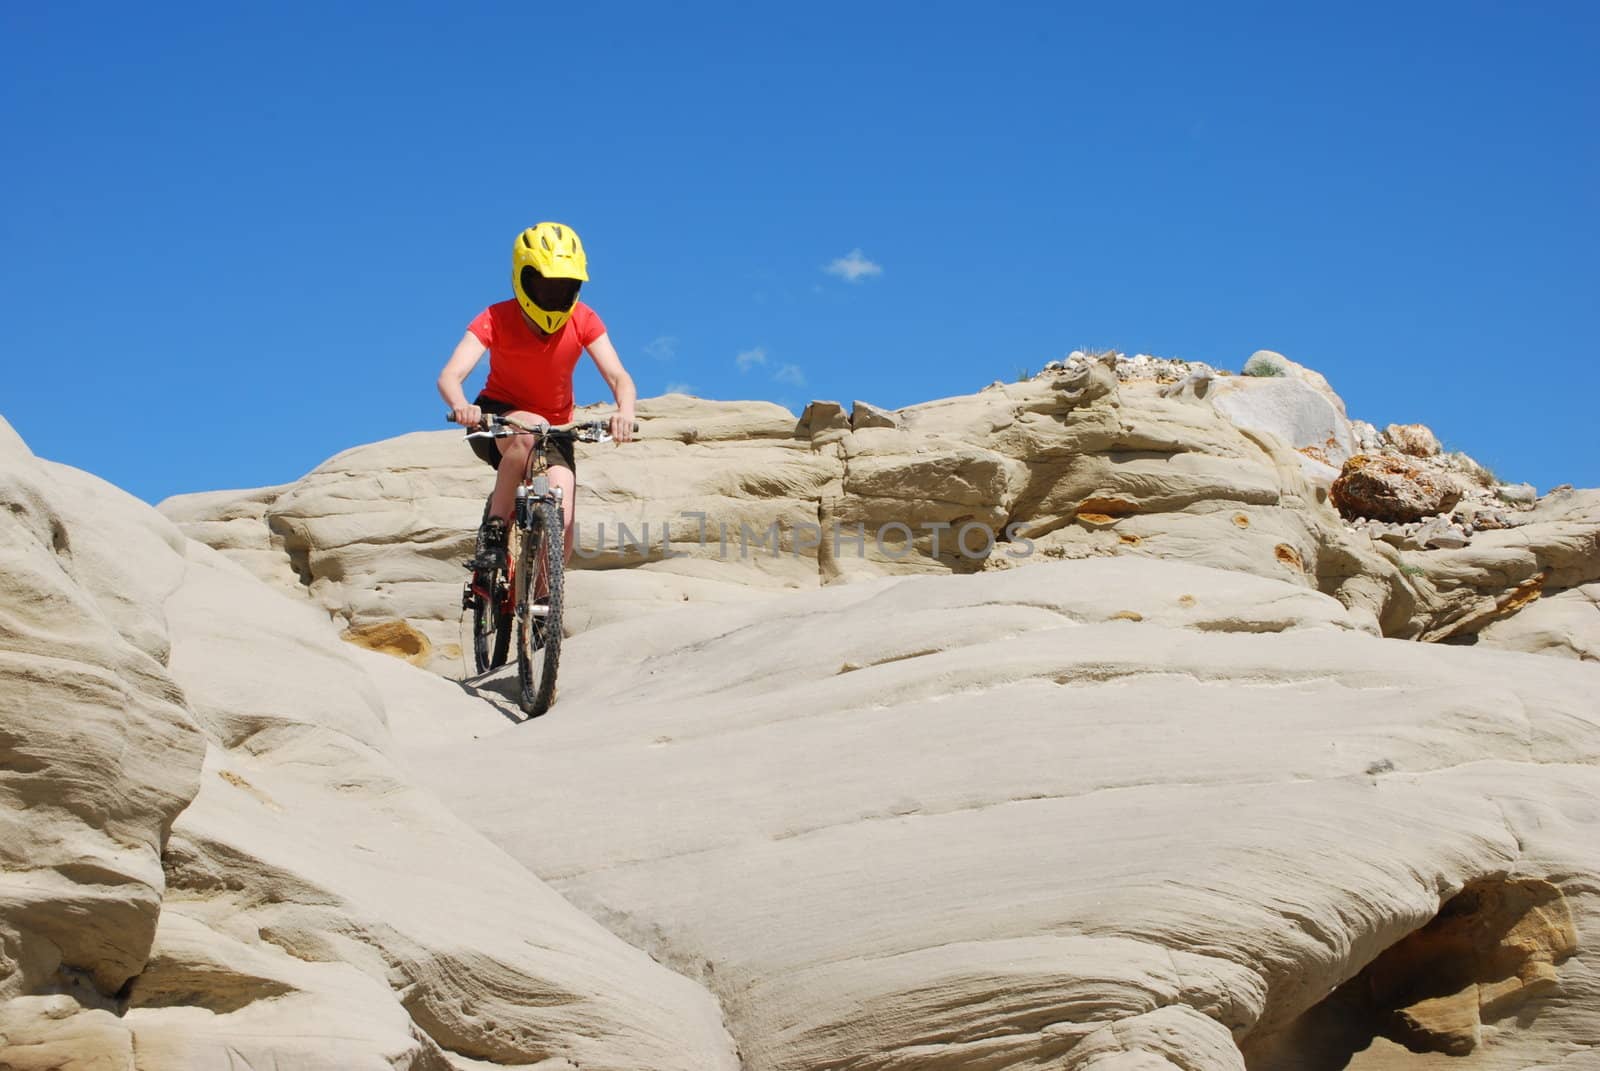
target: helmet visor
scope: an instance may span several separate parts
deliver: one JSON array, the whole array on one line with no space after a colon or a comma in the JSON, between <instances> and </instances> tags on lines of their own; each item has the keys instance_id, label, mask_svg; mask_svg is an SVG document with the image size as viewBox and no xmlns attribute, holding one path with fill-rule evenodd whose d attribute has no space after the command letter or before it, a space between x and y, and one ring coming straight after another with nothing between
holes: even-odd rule
<instances>
[{"instance_id":1,"label":"helmet visor","mask_svg":"<svg viewBox=\"0 0 1600 1071\"><path fill-rule=\"evenodd\" d=\"M522 267L519 279L524 294L539 308L548 312L562 312L570 310L575 304L582 281L577 279L557 278L546 278L530 265Z\"/></svg>"}]
</instances>

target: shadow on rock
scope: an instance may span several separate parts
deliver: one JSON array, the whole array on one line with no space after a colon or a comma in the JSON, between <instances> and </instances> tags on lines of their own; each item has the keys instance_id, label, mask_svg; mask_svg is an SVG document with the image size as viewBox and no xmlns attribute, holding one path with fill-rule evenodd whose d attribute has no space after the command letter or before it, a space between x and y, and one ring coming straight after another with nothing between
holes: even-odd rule
<instances>
[{"instance_id":1,"label":"shadow on rock","mask_svg":"<svg viewBox=\"0 0 1600 1071\"><path fill-rule=\"evenodd\" d=\"M519 702L520 688L515 664L511 664L494 669L482 674L462 679L458 683L464 692L489 704L511 723L518 724L534 720L520 709Z\"/></svg>"},{"instance_id":2,"label":"shadow on rock","mask_svg":"<svg viewBox=\"0 0 1600 1071\"><path fill-rule=\"evenodd\" d=\"M1325 1071L1393 1065L1378 1055L1370 1062L1361 1056L1381 1037L1416 1054L1470 1055L1483 1042L1485 1026L1513 1017L1525 1027L1561 989L1557 966L1577 950L1577 936L1567 899L1555 885L1539 879L1486 878L1469 884L1425 926L1397 943L1283 1032L1245 1050L1250 1071Z\"/></svg>"}]
</instances>

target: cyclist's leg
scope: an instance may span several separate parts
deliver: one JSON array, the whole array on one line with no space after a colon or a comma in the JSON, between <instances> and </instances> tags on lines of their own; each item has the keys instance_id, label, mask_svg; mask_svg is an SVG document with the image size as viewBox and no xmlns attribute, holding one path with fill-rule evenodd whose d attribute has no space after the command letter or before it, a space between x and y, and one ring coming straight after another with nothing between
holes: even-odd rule
<instances>
[{"instance_id":1,"label":"cyclist's leg","mask_svg":"<svg viewBox=\"0 0 1600 1071\"><path fill-rule=\"evenodd\" d=\"M519 482L523 465L526 460L527 450L524 445L520 458L513 455L511 451L502 449L502 463L497 470L495 487L491 498L490 515L509 523L513 511L516 487ZM501 440L502 443L512 440Z\"/></svg>"},{"instance_id":2,"label":"cyclist's leg","mask_svg":"<svg viewBox=\"0 0 1600 1071\"><path fill-rule=\"evenodd\" d=\"M484 514L475 540L473 557L466 563L475 571L468 583L469 594L474 588L480 588L481 570L503 567L504 534L494 534L490 519L499 520L493 512L493 492L485 503ZM470 442L473 453L486 464L498 467L500 459L494 439L477 439ZM503 524L499 532L506 531Z\"/></svg>"},{"instance_id":3,"label":"cyclist's leg","mask_svg":"<svg viewBox=\"0 0 1600 1071\"><path fill-rule=\"evenodd\" d=\"M497 470L497 476L490 509L492 515L508 521L513 513L516 489L524 474L532 448L533 437L528 435L514 435L492 440L500 451L501 463ZM508 419L524 424L533 425L543 420L535 414L525 411L515 410L504 415Z\"/></svg>"}]
</instances>

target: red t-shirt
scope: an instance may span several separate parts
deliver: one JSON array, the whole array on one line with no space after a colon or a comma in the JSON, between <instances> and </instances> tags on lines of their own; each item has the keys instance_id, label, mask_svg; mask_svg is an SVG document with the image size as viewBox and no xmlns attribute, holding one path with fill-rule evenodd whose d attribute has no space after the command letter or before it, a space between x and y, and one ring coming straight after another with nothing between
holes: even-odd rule
<instances>
[{"instance_id":1,"label":"red t-shirt","mask_svg":"<svg viewBox=\"0 0 1600 1071\"><path fill-rule=\"evenodd\" d=\"M607 332L599 316L581 300L575 304L572 314L557 332L545 336L528 324L516 299L493 304L476 316L467 329L490 350L490 371L483 395L544 417L555 425L570 421L573 407L572 374L584 348Z\"/></svg>"}]
</instances>

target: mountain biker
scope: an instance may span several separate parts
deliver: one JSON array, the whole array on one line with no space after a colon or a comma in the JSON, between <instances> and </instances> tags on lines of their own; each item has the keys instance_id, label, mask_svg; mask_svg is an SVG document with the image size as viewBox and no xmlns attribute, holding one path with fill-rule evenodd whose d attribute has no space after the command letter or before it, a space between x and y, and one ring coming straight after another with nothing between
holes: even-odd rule
<instances>
[{"instance_id":1,"label":"mountain biker","mask_svg":"<svg viewBox=\"0 0 1600 1071\"><path fill-rule=\"evenodd\" d=\"M513 247L512 284L514 299L491 304L474 318L438 377L437 388L450 410L450 420L472 428L489 412L529 426L559 425L571 421L573 402L572 375L585 348L615 396L618 411L610 417L610 434L618 443L632 440L636 391L597 313L576 298L582 283L588 279L585 251L576 232L561 223L543 222L518 234ZM507 529L514 507L515 493L532 447L532 436L518 435L471 441L474 452L498 473L474 568L504 565ZM566 557L570 559L574 544L576 465L571 442L552 441L548 476L552 487L561 487ZM482 392L469 404L461 387L485 352L490 354L489 377Z\"/></svg>"}]
</instances>

